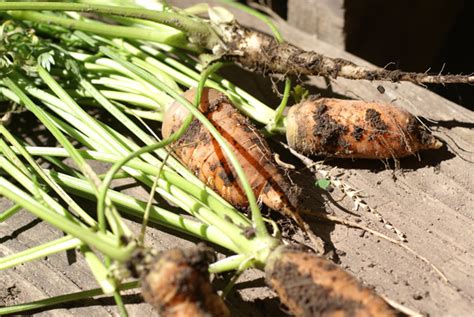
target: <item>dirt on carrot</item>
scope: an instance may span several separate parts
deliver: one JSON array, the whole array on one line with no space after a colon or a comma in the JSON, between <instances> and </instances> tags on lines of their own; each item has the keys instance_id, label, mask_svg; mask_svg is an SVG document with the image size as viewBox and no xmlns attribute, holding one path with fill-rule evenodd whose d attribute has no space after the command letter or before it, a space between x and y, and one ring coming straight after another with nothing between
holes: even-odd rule
<instances>
[{"instance_id":1,"label":"dirt on carrot","mask_svg":"<svg viewBox=\"0 0 474 317\"><path fill-rule=\"evenodd\" d=\"M321 99L309 99L290 108L287 120L287 140L290 147L303 154L310 155L321 155L342 158L354 158L377 159L399 158L415 154L420 150L439 149L443 144L428 132L419 122L415 116L393 105L363 102L364 101L323 98Z\"/></svg>"},{"instance_id":2,"label":"dirt on carrot","mask_svg":"<svg viewBox=\"0 0 474 317\"><path fill-rule=\"evenodd\" d=\"M244 116L235 109L225 95L213 89L205 88L203 92L199 108L219 131L231 147L241 165L256 196L261 201L270 208L283 213L298 221L299 217L296 210L298 199L298 189L292 185L276 164L266 141L257 128ZM173 150L177 157L203 181L233 205L240 208L248 208L248 202L234 168L223 152L219 144L203 126L195 118L187 131L173 146ZM177 131L188 114L187 110L176 101L166 112L163 121L162 134L165 138ZM189 101L193 102L196 90L192 89L187 91L184 95Z\"/></svg>"},{"instance_id":3,"label":"dirt on carrot","mask_svg":"<svg viewBox=\"0 0 474 317\"><path fill-rule=\"evenodd\" d=\"M325 258L287 246L282 246L275 250L265 266L266 282L279 296L282 303L287 306L290 312L296 316L394 316L398 314L387 303L372 290L363 286L352 276Z\"/></svg>"},{"instance_id":4,"label":"dirt on carrot","mask_svg":"<svg viewBox=\"0 0 474 317\"><path fill-rule=\"evenodd\" d=\"M145 300L155 308L164 317L206 316L207 317L214 316L219 317L224 316L230 316L230 312L223 301L218 295L214 293L209 279L208 266L210 262L215 260L215 256L212 250L199 243L196 247L185 249L173 249L163 252L154 258L149 265L145 264L145 269L141 272L142 288L142 294Z\"/></svg>"}]
</instances>

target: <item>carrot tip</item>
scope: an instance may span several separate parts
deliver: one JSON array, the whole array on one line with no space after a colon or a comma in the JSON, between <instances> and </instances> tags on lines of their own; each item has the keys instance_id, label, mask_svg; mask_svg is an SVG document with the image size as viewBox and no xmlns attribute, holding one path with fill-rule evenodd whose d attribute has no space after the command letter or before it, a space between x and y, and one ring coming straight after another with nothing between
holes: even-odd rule
<instances>
[{"instance_id":1,"label":"carrot tip","mask_svg":"<svg viewBox=\"0 0 474 317\"><path fill-rule=\"evenodd\" d=\"M441 141L437 140L436 139L432 147L434 149L438 149L442 147L443 145L443 143Z\"/></svg>"}]
</instances>

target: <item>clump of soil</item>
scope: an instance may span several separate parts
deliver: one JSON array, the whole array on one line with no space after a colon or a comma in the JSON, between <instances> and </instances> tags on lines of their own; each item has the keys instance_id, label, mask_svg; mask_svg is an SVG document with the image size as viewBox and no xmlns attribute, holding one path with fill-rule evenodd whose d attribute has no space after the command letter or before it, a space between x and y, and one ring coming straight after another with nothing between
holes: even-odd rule
<instances>
[{"instance_id":1,"label":"clump of soil","mask_svg":"<svg viewBox=\"0 0 474 317\"><path fill-rule=\"evenodd\" d=\"M0 306L6 306L11 304L15 302L20 291L14 283L12 286L7 287L0 289Z\"/></svg>"},{"instance_id":2,"label":"clump of soil","mask_svg":"<svg viewBox=\"0 0 474 317\"><path fill-rule=\"evenodd\" d=\"M370 108L366 110L365 115L365 119L369 124L370 126L374 128L376 133L385 133L387 130L387 126L383 120L382 120L380 112L379 112L374 109Z\"/></svg>"},{"instance_id":3,"label":"clump of soil","mask_svg":"<svg viewBox=\"0 0 474 317\"><path fill-rule=\"evenodd\" d=\"M313 118L315 122L315 127L313 131L314 135L320 138L321 147L323 151L330 151L340 146L345 146L347 143L340 137L347 132L347 128L333 120L329 114L327 113L328 109L327 105L321 104L314 113Z\"/></svg>"}]
</instances>

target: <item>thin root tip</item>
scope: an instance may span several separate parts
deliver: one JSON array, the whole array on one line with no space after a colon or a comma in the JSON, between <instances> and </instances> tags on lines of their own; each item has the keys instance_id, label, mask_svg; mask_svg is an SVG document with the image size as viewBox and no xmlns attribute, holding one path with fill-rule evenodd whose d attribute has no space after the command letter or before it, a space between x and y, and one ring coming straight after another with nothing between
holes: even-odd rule
<instances>
[{"instance_id":1,"label":"thin root tip","mask_svg":"<svg viewBox=\"0 0 474 317\"><path fill-rule=\"evenodd\" d=\"M443 144L440 140L436 139L435 140L435 141L432 146L433 149L438 149L442 147L443 145Z\"/></svg>"}]
</instances>

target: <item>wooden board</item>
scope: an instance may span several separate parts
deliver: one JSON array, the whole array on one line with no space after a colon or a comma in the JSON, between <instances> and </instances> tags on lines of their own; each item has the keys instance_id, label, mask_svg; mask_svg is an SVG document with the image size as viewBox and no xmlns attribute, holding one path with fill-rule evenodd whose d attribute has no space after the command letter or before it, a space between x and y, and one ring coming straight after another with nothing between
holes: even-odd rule
<instances>
[{"instance_id":1,"label":"wooden board","mask_svg":"<svg viewBox=\"0 0 474 317\"><path fill-rule=\"evenodd\" d=\"M336 47L343 48L345 47L344 21L344 0L288 0L288 15L287 19L288 23L296 28L314 36L323 41Z\"/></svg>"},{"instance_id":2,"label":"wooden board","mask_svg":"<svg viewBox=\"0 0 474 317\"><path fill-rule=\"evenodd\" d=\"M474 177L472 162L474 158L474 113L415 85L342 80L331 80L331 86L322 78L301 79L313 92L325 96L336 95L373 101L392 102L418 115L437 121L429 126L449 145L439 151L421 154L420 159L412 158L401 161L401 170L387 169L382 162L366 161L330 161L326 163L343 173L342 179L356 188L362 189L368 203L408 236L408 246L437 266L449 278L451 284L442 281L428 265L398 246L357 230L338 225L320 225L316 228L327 234L327 238L337 251L342 266L365 283L372 286L380 293L417 311L434 316L466 316L472 313L474 298L473 274L474 270L474 216ZM8 305L96 287L95 281L80 255L74 261L74 251L56 255L0 272L0 305ZM63 234L23 211L4 223L0 223L0 256L8 255L59 237ZM237 285L238 292L231 296L231 307L238 315L259 316L281 316L275 297L264 285L259 271L248 271ZM38 316L117 316L117 311L111 298L105 298L76 303L71 306L39 312ZM316 50L330 56L346 58L361 64L367 63L292 27L280 21L279 26L287 40L306 49ZM244 73L246 77L242 80L242 72L236 71L234 77L258 96L272 104L276 100L271 94L269 81L254 74ZM188 245L194 242L180 239L156 228L150 230L147 242L160 249ZM146 316L153 313L142 301L136 292L131 292L125 298L130 316ZM389 235L394 236L371 214L358 212L361 223ZM237 18L244 24L264 31L267 27L246 14L236 13ZM327 211L334 210L339 216L351 219L356 217L340 211L334 205L328 204ZM349 211L354 203L346 198L339 203ZM169 1L182 6L202 1ZM145 195L140 188L130 188L137 197ZM4 210L9 203L0 197L0 210ZM380 94L377 85L383 85L386 93ZM332 194L335 199L341 198L341 194L334 190ZM134 230L139 230L138 224L131 224ZM105 165L96 168L106 170Z\"/></svg>"}]
</instances>

